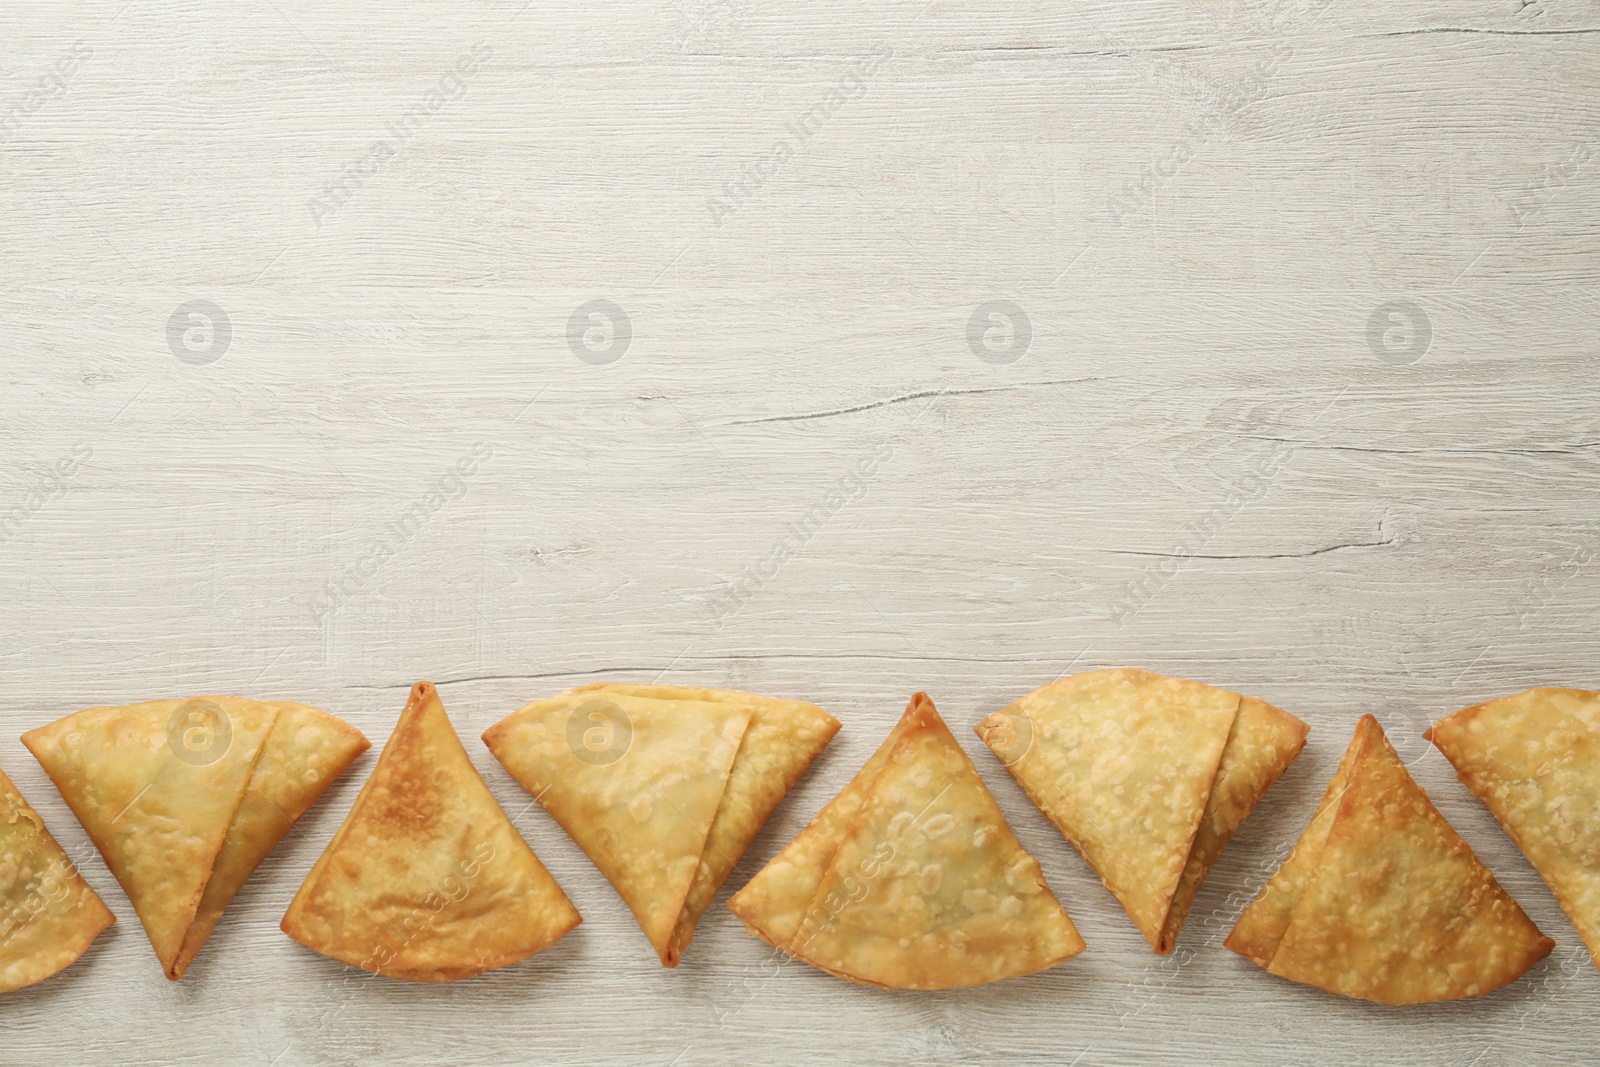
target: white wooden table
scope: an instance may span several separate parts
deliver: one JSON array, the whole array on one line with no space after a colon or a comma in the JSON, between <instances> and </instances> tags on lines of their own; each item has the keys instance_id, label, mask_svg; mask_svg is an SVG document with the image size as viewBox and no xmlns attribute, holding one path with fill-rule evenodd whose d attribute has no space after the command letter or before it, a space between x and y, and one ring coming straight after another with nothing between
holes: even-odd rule
<instances>
[{"instance_id":1,"label":"white wooden table","mask_svg":"<svg viewBox=\"0 0 1600 1067\"><path fill-rule=\"evenodd\" d=\"M1148 1062L1558 1064L1593 1056L1600 976L1528 863L1417 734L1431 717L1536 683L1600 687L1597 320L1600 249L1600 3L1565 0L904 2L317 3L312 0L10 0L0 12L0 577L0 759L120 919L58 979L0 999L0 1063L1127 1064ZM658 679L807 697L833 710L846 727L753 846L732 885L742 884L850 778L918 688L933 694L1088 941L1088 953L1049 973L973 991L915 995L860 989L770 955L718 904L676 972L665 971L594 867L475 740L522 702L576 683ZM348 971L284 938L277 920L373 764L368 754L261 867L181 984L165 981L128 903L17 735L83 706L216 691L311 701L355 722L380 746L416 679L434 679L485 778L587 920L546 955L451 987L342 982ZM1093 875L969 733L978 717L1060 673L1132 664L1262 695L1314 724L1308 749L1248 822L1205 885L1174 957L1158 960ZM1397 1010L1339 999L1272 978L1220 947L1234 917L1298 835L1363 710L1377 712L1439 806L1559 947L1516 986L1472 1002ZM459 482L447 472L475 448L491 454Z\"/></svg>"}]
</instances>

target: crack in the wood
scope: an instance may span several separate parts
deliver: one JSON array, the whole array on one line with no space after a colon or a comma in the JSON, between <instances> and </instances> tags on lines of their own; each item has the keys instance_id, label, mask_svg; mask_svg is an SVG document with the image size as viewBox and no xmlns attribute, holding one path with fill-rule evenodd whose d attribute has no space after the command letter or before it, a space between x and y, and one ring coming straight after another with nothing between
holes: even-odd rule
<instances>
[{"instance_id":1,"label":"crack in the wood","mask_svg":"<svg viewBox=\"0 0 1600 1067\"><path fill-rule=\"evenodd\" d=\"M815 412L729 421L720 425L750 425L783 422L795 422L846 415L933 397L950 397L1008 392L1040 387L1079 384L1104 380L1101 376L1023 383L1011 385L959 390L926 390L861 404Z\"/></svg>"},{"instance_id":2,"label":"crack in the wood","mask_svg":"<svg viewBox=\"0 0 1600 1067\"><path fill-rule=\"evenodd\" d=\"M1388 547L1399 543L1395 537L1389 537L1373 542L1361 542L1341 543L1307 550L1300 552L1223 555L1219 554L1185 554L1173 552L1160 552L1129 550L1106 550L1109 554L1178 559L1239 560L1256 560L1310 557L1348 549Z\"/></svg>"},{"instance_id":3,"label":"crack in the wood","mask_svg":"<svg viewBox=\"0 0 1600 1067\"><path fill-rule=\"evenodd\" d=\"M1038 44L1034 45L992 45L967 48L940 50L934 54L966 54L1032 52L1045 52L1064 57L1118 57L1139 54L1208 50L1217 47L1212 44L1189 44L1175 45L1068 51L1057 45Z\"/></svg>"},{"instance_id":4,"label":"crack in the wood","mask_svg":"<svg viewBox=\"0 0 1600 1067\"><path fill-rule=\"evenodd\" d=\"M1372 446L1330 445L1308 444L1279 437L1249 434L1245 438L1288 444L1299 450L1359 452L1363 453L1405 455L1561 455L1580 456L1585 454L1583 450L1593 449L1600 446L1600 441L1579 443L1563 448L1387 448Z\"/></svg>"},{"instance_id":5,"label":"crack in the wood","mask_svg":"<svg viewBox=\"0 0 1600 1067\"><path fill-rule=\"evenodd\" d=\"M607 668L596 670L574 670L519 674L487 674L440 680L433 682L436 688L443 688L453 685L487 681L518 681L608 673ZM378 684L350 684L343 688L357 690L389 690L408 689L412 683Z\"/></svg>"},{"instance_id":6,"label":"crack in the wood","mask_svg":"<svg viewBox=\"0 0 1600 1067\"><path fill-rule=\"evenodd\" d=\"M941 655L918 656L888 653L840 653L762 652L759 657L764 661L789 660L859 660L901 662L919 664L934 662L953 662L987 664L1034 663L1034 656L1000 657ZM664 670L661 664L636 667L612 667L544 672L540 673L475 675L434 681L435 688L486 681L536 681L544 679L604 675L636 675L657 676ZM415 682L399 682L390 684L346 684L343 688L350 690L375 691L392 691L409 690ZM697 662L704 663L708 668L721 665L732 659L746 658L746 654L740 653L699 661L685 660L686 664Z\"/></svg>"},{"instance_id":7,"label":"crack in the wood","mask_svg":"<svg viewBox=\"0 0 1600 1067\"><path fill-rule=\"evenodd\" d=\"M1145 555L1163 560L1303 560L1308 557L1350 549L1383 549L1399 543L1397 537L1384 535L1384 526L1389 525L1389 510L1385 509L1378 521L1378 541L1347 541L1340 544L1327 544L1319 549L1307 549L1302 552L1244 552L1239 555L1207 555L1201 552L1143 552L1137 549L1105 549L1111 555Z\"/></svg>"},{"instance_id":8,"label":"crack in the wood","mask_svg":"<svg viewBox=\"0 0 1600 1067\"><path fill-rule=\"evenodd\" d=\"M1436 33L1477 34L1515 36L1550 36L1600 33L1600 28L1581 28L1538 30L1521 30L1466 27L1431 27L1364 35L1370 38L1381 37L1392 37Z\"/></svg>"},{"instance_id":9,"label":"crack in the wood","mask_svg":"<svg viewBox=\"0 0 1600 1067\"><path fill-rule=\"evenodd\" d=\"M1218 47L1215 43L1194 43L1141 47L1128 47L1104 49L1067 50L1069 46L1054 44L987 45L963 48L932 49L920 54L920 58L930 58L993 53L1045 52L1064 57L1109 57L1151 53L1208 50ZM772 62L780 61L855 60L870 58L872 54L813 53L803 54L761 54L705 51L684 53L688 58ZM638 61L628 61L630 65Z\"/></svg>"}]
</instances>

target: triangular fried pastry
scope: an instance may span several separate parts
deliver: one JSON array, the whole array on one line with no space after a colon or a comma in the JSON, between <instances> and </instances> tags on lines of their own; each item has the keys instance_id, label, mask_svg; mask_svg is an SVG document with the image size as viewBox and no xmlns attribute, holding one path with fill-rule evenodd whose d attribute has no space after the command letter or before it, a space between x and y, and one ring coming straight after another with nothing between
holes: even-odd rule
<instances>
[{"instance_id":1,"label":"triangular fried pastry","mask_svg":"<svg viewBox=\"0 0 1600 1067\"><path fill-rule=\"evenodd\" d=\"M1242 918L1226 946L1265 966L1271 973L1334 993L1396 1006L1482 995L1513 981L1554 947L1496 881L1412 779L1372 715L1363 716L1331 790L1289 860ZM1258 905L1269 911L1263 920L1251 917ZM1285 910L1289 921L1277 929Z\"/></svg>"},{"instance_id":2,"label":"triangular fried pastry","mask_svg":"<svg viewBox=\"0 0 1600 1067\"><path fill-rule=\"evenodd\" d=\"M1158 954L1170 953L1198 886L1254 805L1300 751L1308 728L1299 720L1264 702L1202 684L1130 668L1084 673L1046 685L985 719L975 728L1031 798L1088 861Z\"/></svg>"},{"instance_id":3,"label":"triangular fried pastry","mask_svg":"<svg viewBox=\"0 0 1600 1067\"><path fill-rule=\"evenodd\" d=\"M324 955L374 973L417 981L448 982L517 962L550 946L580 922L579 914L500 808L463 748L432 683L418 681L372 773L345 820L305 880L280 924L286 935Z\"/></svg>"},{"instance_id":4,"label":"triangular fried pastry","mask_svg":"<svg viewBox=\"0 0 1600 1067\"><path fill-rule=\"evenodd\" d=\"M0 771L0 993L22 988L54 975L77 960L102 930L116 919L86 883L39 818L4 773Z\"/></svg>"},{"instance_id":5,"label":"triangular fried pastry","mask_svg":"<svg viewBox=\"0 0 1600 1067\"><path fill-rule=\"evenodd\" d=\"M749 707L749 723L736 756L693 881L661 962L675 967L692 938L695 926L764 824L793 785L841 727L838 721L818 706L806 702L722 689L605 683L579 688L573 692L613 692L665 700L693 700Z\"/></svg>"},{"instance_id":6,"label":"triangular fried pastry","mask_svg":"<svg viewBox=\"0 0 1600 1067\"><path fill-rule=\"evenodd\" d=\"M1543 878L1596 961L1600 965L1600 693L1575 689L1537 688L1461 710L1439 721L1425 734L1450 760L1462 782L1484 803Z\"/></svg>"},{"instance_id":7,"label":"triangular fried pastry","mask_svg":"<svg viewBox=\"0 0 1600 1067\"><path fill-rule=\"evenodd\" d=\"M794 956L851 981L893 989L941 989L973 986L1049 968L1082 952L1084 943L1045 882L1037 861L1022 848L983 782L925 694L918 693L888 743L868 764L875 772L861 789L862 775L798 839L729 902L758 935L772 941L777 923L792 917L793 882L812 892L794 931L781 947ZM760 909L777 902L777 920Z\"/></svg>"},{"instance_id":8,"label":"triangular fried pastry","mask_svg":"<svg viewBox=\"0 0 1600 1067\"><path fill-rule=\"evenodd\" d=\"M127 893L169 979L180 978L243 883L298 818L369 743L356 729L319 709L293 703L266 703L226 695L87 709L25 734L22 740L46 770Z\"/></svg>"},{"instance_id":9,"label":"triangular fried pastry","mask_svg":"<svg viewBox=\"0 0 1600 1067\"><path fill-rule=\"evenodd\" d=\"M666 963L734 763L753 713L749 704L647 697L610 689L603 693L569 691L525 706L484 732L483 740L498 760L550 813L599 868L632 912L662 961Z\"/></svg>"}]
</instances>

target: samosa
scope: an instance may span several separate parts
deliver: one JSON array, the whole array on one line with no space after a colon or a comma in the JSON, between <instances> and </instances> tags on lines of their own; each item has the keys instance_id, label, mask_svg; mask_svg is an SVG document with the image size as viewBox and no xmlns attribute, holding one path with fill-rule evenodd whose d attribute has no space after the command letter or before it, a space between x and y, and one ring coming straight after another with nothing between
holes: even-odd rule
<instances>
[{"instance_id":1,"label":"samosa","mask_svg":"<svg viewBox=\"0 0 1600 1067\"><path fill-rule=\"evenodd\" d=\"M1396 1006L1478 996L1516 980L1554 948L1443 817L1408 772L1372 715L1361 718L1351 743L1309 825L1290 856L1241 917L1224 945L1274 974L1334 993Z\"/></svg>"},{"instance_id":2,"label":"samosa","mask_svg":"<svg viewBox=\"0 0 1600 1067\"><path fill-rule=\"evenodd\" d=\"M355 728L320 709L295 703L268 703L226 695L86 709L25 734L22 740L45 769L126 892L169 979L180 979L245 881L293 824L370 743Z\"/></svg>"},{"instance_id":3,"label":"samosa","mask_svg":"<svg viewBox=\"0 0 1600 1067\"><path fill-rule=\"evenodd\" d=\"M514 963L546 949L581 922L578 912L507 818L462 747L433 684L418 681L372 773L347 816L289 906L280 926L290 937L324 955L376 974L422 982L449 982Z\"/></svg>"},{"instance_id":4,"label":"samosa","mask_svg":"<svg viewBox=\"0 0 1600 1067\"><path fill-rule=\"evenodd\" d=\"M973 986L1047 969L1083 952L1084 942L1047 885L1037 861L1022 848L970 760L956 742L926 694L917 693L896 727L861 771L800 835L728 902L754 935L825 971L854 982L894 989L942 989Z\"/></svg>"},{"instance_id":5,"label":"samosa","mask_svg":"<svg viewBox=\"0 0 1600 1067\"><path fill-rule=\"evenodd\" d=\"M1460 779L1481 799L1540 874L1588 948L1592 958L1600 965L1600 692L1562 688L1536 688L1458 711L1434 724L1426 735L1453 765Z\"/></svg>"},{"instance_id":6,"label":"samosa","mask_svg":"<svg viewBox=\"0 0 1600 1067\"><path fill-rule=\"evenodd\" d=\"M975 729L1036 804L1093 867L1158 954L1170 953L1199 886L1255 805L1302 750L1309 727L1301 720L1261 700L1198 683L1131 668L1082 673L1047 685L986 718Z\"/></svg>"},{"instance_id":7,"label":"samosa","mask_svg":"<svg viewBox=\"0 0 1600 1067\"><path fill-rule=\"evenodd\" d=\"M810 703L722 689L607 683L570 690L525 706L485 732L483 740L498 760L547 809L596 864L633 913L664 966L676 967L704 911L778 803L839 729L836 719Z\"/></svg>"},{"instance_id":8,"label":"samosa","mask_svg":"<svg viewBox=\"0 0 1600 1067\"><path fill-rule=\"evenodd\" d=\"M79 959L102 930L116 919L85 881L36 813L4 773L0 771L0 993L22 988L54 975Z\"/></svg>"}]
</instances>

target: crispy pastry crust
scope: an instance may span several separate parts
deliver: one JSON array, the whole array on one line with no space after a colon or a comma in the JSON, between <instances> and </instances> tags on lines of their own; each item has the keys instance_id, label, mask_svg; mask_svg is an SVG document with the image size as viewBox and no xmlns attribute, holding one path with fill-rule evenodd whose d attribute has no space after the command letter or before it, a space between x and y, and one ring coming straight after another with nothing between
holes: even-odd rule
<instances>
[{"instance_id":1,"label":"crispy pastry crust","mask_svg":"<svg viewBox=\"0 0 1600 1067\"><path fill-rule=\"evenodd\" d=\"M0 771L0 993L28 986L58 973L81 957L99 933L116 919L86 883L35 812L4 774Z\"/></svg>"},{"instance_id":2,"label":"crispy pastry crust","mask_svg":"<svg viewBox=\"0 0 1600 1067\"><path fill-rule=\"evenodd\" d=\"M1372 715L1364 716L1329 792L1293 855L1242 918L1227 946L1283 977L1335 993L1386 1004L1414 1004L1481 995L1515 980L1554 947L1500 886L1409 775Z\"/></svg>"},{"instance_id":3,"label":"crispy pastry crust","mask_svg":"<svg viewBox=\"0 0 1600 1067\"><path fill-rule=\"evenodd\" d=\"M1254 806L1300 752L1309 728L1297 718L1264 702L1196 682L1170 678L1135 668L1086 672L1040 688L984 720L975 729L1037 805L1093 867L1158 954L1170 954L1199 885Z\"/></svg>"},{"instance_id":4,"label":"crispy pastry crust","mask_svg":"<svg viewBox=\"0 0 1600 1067\"><path fill-rule=\"evenodd\" d=\"M285 934L324 955L374 973L415 981L451 982L519 961L552 945L581 921L577 911L510 822L475 769L451 725L434 686L419 681L355 805L295 896L281 924Z\"/></svg>"},{"instance_id":5,"label":"crispy pastry crust","mask_svg":"<svg viewBox=\"0 0 1600 1067\"><path fill-rule=\"evenodd\" d=\"M661 960L665 966L676 966L693 936L695 926L762 827L784 797L839 730L840 722L821 708L811 703L732 690L605 683L581 688L575 692L612 692L669 700L693 700L747 707L751 717L733 764L693 880Z\"/></svg>"},{"instance_id":6,"label":"crispy pastry crust","mask_svg":"<svg viewBox=\"0 0 1600 1067\"><path fill-rule=\"evenodd\" d=\"M983 782L925 694L918 693L888 739L863 770L800 836L728 903L755 934L829 973L860 983L895 989L940 989L972 986L1047 969L1083 951L1083 941L1047 886L1037 861L1022 848Z\"/></svg>"},{"instance_id":7,"label":"crispy pastry crust","mask_svg":"<svg viewBox=\"0 0 1600 1067\"><path fill-rule=\"evenodd\" d=\"M1600 963L1600 693L1575 689L1537 688L1461 710L1437 722L1425 735L1446 755L1460 778L1485 804L1543 878L1596 961Z\"/></svg>"},{"instance_id":8,"label":"crispy pastry crust","mask_svg":"<svg viewBox=\"0 0 1600 1067\"><path fill-rule=\"evenodd\" d=\"M169 980L181 977L244 882L293 824L369 743L356 729L322 710L294 703L267 703L237 697L210 696L86 709L28 733L22 739L47 772L129 896ZM183 705L209 705L223 714L231 735L215 759L181 760L174 742L174 716Z\"/></svg>"}]
</instances>

